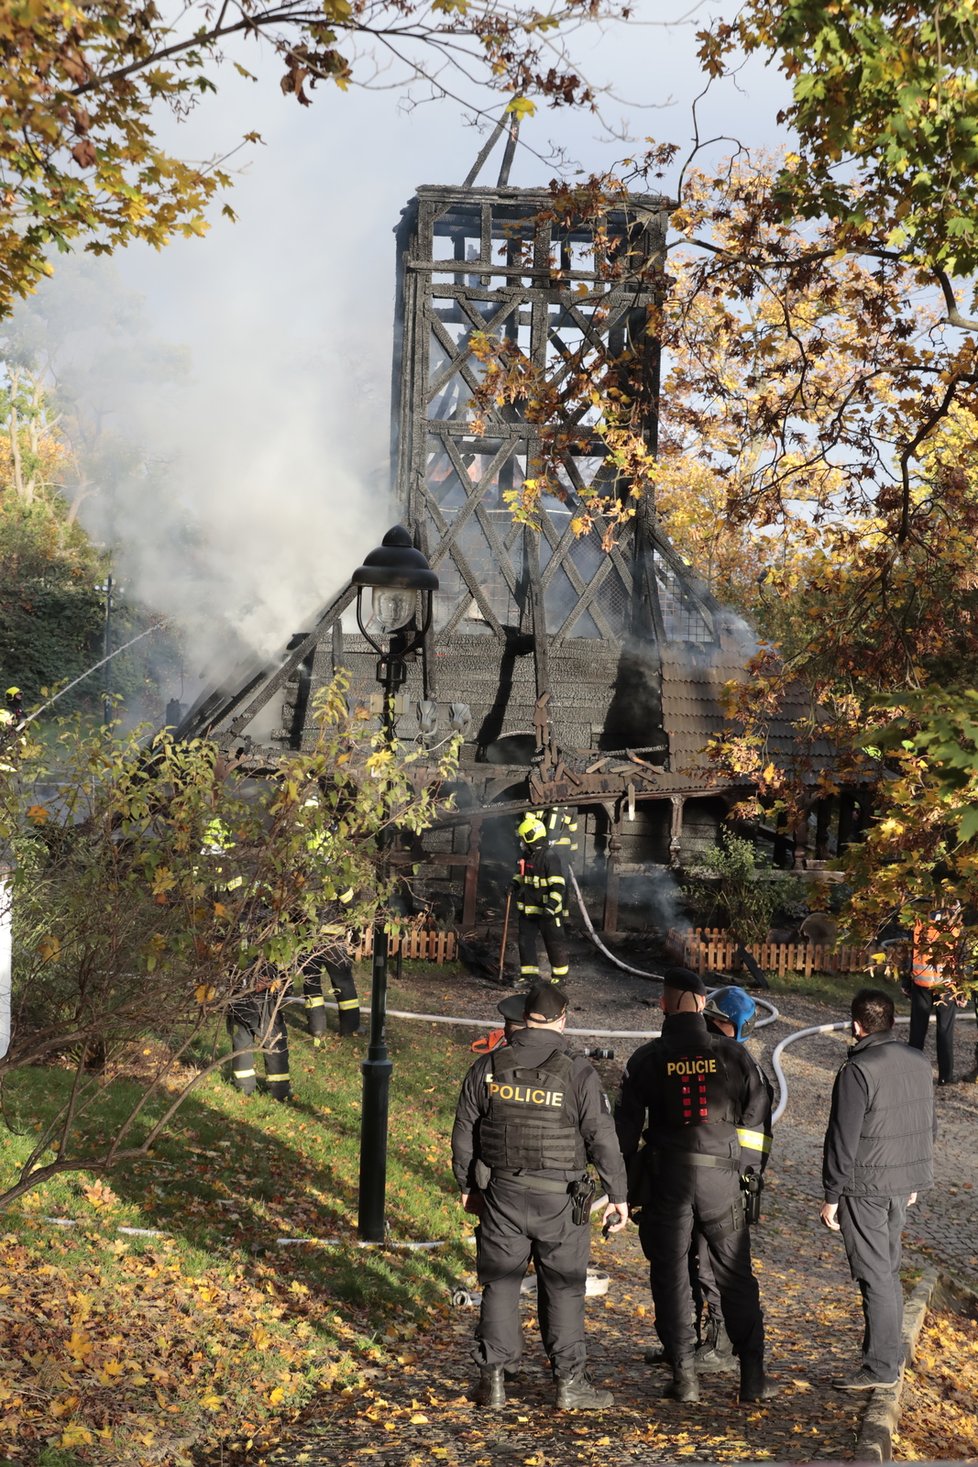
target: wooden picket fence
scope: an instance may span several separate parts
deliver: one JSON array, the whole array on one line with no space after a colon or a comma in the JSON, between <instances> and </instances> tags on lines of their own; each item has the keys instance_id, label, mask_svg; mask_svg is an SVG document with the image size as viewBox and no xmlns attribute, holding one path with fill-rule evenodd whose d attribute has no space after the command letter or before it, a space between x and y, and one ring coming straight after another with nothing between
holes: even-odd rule
<instances>
[{"instance_id":1,"label":"wooden picket fence","mask_svg":"<svg viewBox=\"0 0 978 1467\"><path fill-rule=\"evenodd\" d=\"M784 976L787 972L800 973L809 978L813 972L846 973L866 971L869 951L864 947L826 946L804 942L790 943L765 943L746 945L746 949L762 970ZM722 929L694 929L686 932L670 931L668 937L671 945L682 951L682 965L699 972L732 971L741 945Z\"/></svg>"},{"instance_id":2,"label":"wooden picket fence","mask_svg":"<svg viewBox=\"0 0 978 1467\"><path fill-rule=\"evenodd\" d=\"M405 933L403 937L388 936L388 950L390 955L442 964L454 961L457 953L457 936L455 932L431 929L421 929ZM359 944L354 950L354 958L359 961L369 958L373 951L373 932L369 931L363 935Z\"/></svg>"}]
</instances>

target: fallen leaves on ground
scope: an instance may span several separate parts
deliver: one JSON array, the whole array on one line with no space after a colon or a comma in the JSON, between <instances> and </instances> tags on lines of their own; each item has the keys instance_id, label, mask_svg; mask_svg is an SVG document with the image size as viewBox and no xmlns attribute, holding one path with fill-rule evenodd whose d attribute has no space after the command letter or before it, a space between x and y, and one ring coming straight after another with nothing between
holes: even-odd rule
<instances>
[{"instance_id":1,"label":"fallen leaves on ground","mask_svg":"<svg viewBox=\"0 0 978 1467\"><path fill-rule=\"evenodd\" d=\"M940 1310L928 1314L919 1337L913 1365L906 1371L895 1452L903 1460L978 1460L978 1320Z\"/></svg>"}]
</instances>

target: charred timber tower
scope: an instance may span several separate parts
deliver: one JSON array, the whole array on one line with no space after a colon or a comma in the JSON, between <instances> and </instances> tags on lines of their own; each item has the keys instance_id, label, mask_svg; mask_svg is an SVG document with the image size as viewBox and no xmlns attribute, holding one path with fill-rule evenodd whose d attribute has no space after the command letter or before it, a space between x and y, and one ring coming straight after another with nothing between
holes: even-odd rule
<instances>
[{"instance_id":1,"label":"charred timber tower","mask_svg":"<svg viewBox=\"0 0 978 1467\"><path fill-rule=\"evenodd\" d=\"M397 707L397 737L427 740L458 730L465 736L456 814L427 837L426 895L450 895L464 927L476 919L479 892L512 867L514 813L527 803L573 806L579 814L578 875L587 874L608 928L617 926L622 878L651 866L676 865L712 839L738 791L718 785L702 749L724 723L722 688L743 674L753 646L747 628L737 628L656 526L653 495L630 498L592 388L653 456L657 435L658 357L655 322L662 281L665 205L654 197L620 194L604 200L469 183L460 187L421 187L397 226L397 281L392 400L392 503L377 506L378 537L397 519L408 528L439 578L425 657L412 665ZM374 688L375 656L346 614L355 592L347 583L287 645L280 660L200 698L180 731L209 734L260 763L303 743L310 693L343 665L365 695ZM258 715L279 695L280 725L260 735Z\"/></svg>"}]
</instances>

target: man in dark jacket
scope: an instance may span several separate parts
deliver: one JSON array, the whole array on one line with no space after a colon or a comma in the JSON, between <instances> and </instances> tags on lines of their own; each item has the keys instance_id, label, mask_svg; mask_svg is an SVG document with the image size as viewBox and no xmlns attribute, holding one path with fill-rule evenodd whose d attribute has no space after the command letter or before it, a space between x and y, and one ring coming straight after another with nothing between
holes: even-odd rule
<instances>
[{"instance_id":1,"label":"man in dark jacket","mask_svg":"<svg viewBox=\"0 0 978 1467\"><path fill-rule=\"evenodd\" d=\"M521 1357L520 1289L530 1259L535 1264L539 1328L554 1372L557 1409L605 1409L614 1403L610 1392L594 1388L586 1369L584 1310L590 1234L590 1189L582 1186L588 1162L594 1165L609 1199L602 1218L609 1232L618 1232L627 1222L626 1179L609 1107L596 1071L584 1057L570 1055L563 1037L568 999L554 984L539 984L525 997L524 1028L511 1033L506 1045L480 1057L471 1067L461 1087L452 1138L452 1162L464 1209L477 1216L477 1273L483 1296L474 1357L480 1369L477 1403L495 1410L505 1405L505 1379L515 1377Z\"/></svg>"},{"instance_id":2,"label":"man in dark jacket","mask_svg":"<svg viewBox=\"0 0 978 1467\"><path fill-rule=\"evenodd\" d=\"M916 1050L900 1042L893 1032L894 1004L884 991L862 988L855 996L851 1004L852 1031L856 1041L835 1080L823 1156L824 1203L819 1216L828 1229L842 1233L851 1272L860 1289L865 1323L861 1366L854 1376L833 1382L840 1389L863 1390L897 1384L902 1358L903 1292L899 1274L902 1234L908 1205L933 1184L933 1140L937 1130L929 1062Z\"/></svg>"},{"instance_id":3,"label":"man in dark jacket","mask_svg":"<svg viewBox=\"0 0 978 1467\"><path fill-rule=\"evenodd\" d=\"M693 1304L687 1260L695 1226L705 1238L719 1291L724 1323L740 1365L740 1399L746 1403L772 1394L764 1376L764 1330L757 1283L751 1266L750 1241L739 1179L751 1169L762 1172L770 1150L771 1098L760 1072L742 1044L708 1032L703 1014L707 993L700 976L686 969L669 969L664 976L662 1034L637 1050L626 1065L615 1120L630 1179L629 1202L640 1208L639 1231L641 1246L650 1263L656 1327L673 1369L673 1381L664 1394L685 1403L700 1398L694 1358Z\"/></svg>"}]
</instances>

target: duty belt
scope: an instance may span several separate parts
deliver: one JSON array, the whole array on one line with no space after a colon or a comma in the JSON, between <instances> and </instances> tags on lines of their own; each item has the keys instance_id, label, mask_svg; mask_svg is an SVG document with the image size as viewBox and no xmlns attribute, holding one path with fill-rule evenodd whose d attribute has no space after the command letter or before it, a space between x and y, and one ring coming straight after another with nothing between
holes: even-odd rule
<instances>
[{"instance_id":1,"label":"duty belt","mask_svg":"<svg viewBox=\"0 0 978 1467\"><path fill-rule=\"evenodd\" d=\"M497 1179L533 1190L569 1195L574 1182L560 1182L531 1175L520 1172L493 1169L491 1175L493 1179Z\"/></svg>"},{"instance_id":2,"label":"duty belt","mask_svg":"<svg viewBox=\"0 0 978 1467\"><path fill-rule=\"evenodd\" d=\"M739 1172L740 1168L739 1160L702 1153L675 1151L666 1151L656 1149L652 1150L652 1171L658 1170L662 1160L667 1158L689 1166L720 1168Z\"/></svg>"}]
</instances>

